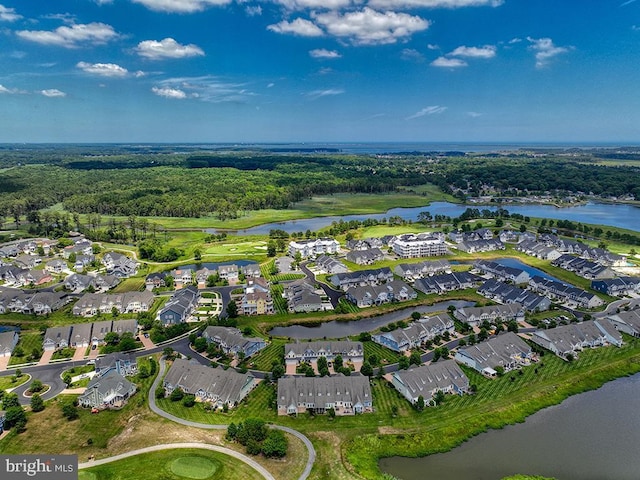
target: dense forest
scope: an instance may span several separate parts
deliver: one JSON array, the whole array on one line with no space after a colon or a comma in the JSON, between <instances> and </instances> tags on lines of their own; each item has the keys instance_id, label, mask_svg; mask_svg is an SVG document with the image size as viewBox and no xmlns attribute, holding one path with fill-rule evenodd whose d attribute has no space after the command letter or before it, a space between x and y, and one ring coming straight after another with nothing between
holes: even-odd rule
<instances>
[{"instance_id":1,"label":"dense forest","mask_svg":"<svg viewBox=\"0 0 640 480\"><path fill-rule=\"evenodd\" d=\"M0 165L5 167L0 176L0 214L6 218L59 204L72 213L115 215L195 217L214 213L222 219L235 217L244 210L286 209L293 203L314 195L338 193L388 193L403 187L433 183L446 193L476 194L488 186L498 192L525 194L549 192L607 196L632 195L640 199L640 169L632 163L618 166L601 166L592 154L575 155L551 154L470 155L414 154L377 156L334 153L249 151L221 152L174 147L50 147L41 146L31 149L0 149Z\"/></svg>"}]
</instances>

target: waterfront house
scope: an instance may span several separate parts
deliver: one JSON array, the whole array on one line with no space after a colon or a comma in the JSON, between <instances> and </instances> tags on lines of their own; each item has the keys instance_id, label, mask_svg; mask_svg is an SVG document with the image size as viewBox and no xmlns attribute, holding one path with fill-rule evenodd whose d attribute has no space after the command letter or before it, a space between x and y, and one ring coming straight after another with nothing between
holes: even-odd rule
<instances>
[{"instance_id":1,"label":"waterfront house","mask_svg":"<svg viewBox=\"0 0 640 480\"><path fill-rule=\"evenodd\" d=\"M242 357L247 358L255 354L267 346L267 344L264 339L257 337L252 338L243 336L241 332L236 328L216 326L208 326L201 335L206 339L208 343L213 343L222 349L225 354L231 354L235 356L242 354Z\"/></svg>"},{"instance_id":2,"label":"waterfront house","mask_svg":"<svg viewBox=\"0 0 640 480\"><path fill-rule=\"evenodd\" d=\"M323 414L332 409L337 416L351 415L373 411L373 399L368 377L359 375L344 376L340 374L332 377L287 377L279 379L278 383L277 404L278 415L298 415L308 411L318 414Z\"/></svg>"},{"instance_id":3,"label":"waterfront house","mask_svg":"<svg viewBox=\"0 0 640 480\"><path fill-rule=\"evenodd\" d=\"M425 406L429 404L435 394L439 391L446 393L457 394L461 395L468 392L469 388L469 380L462 370L454 360L450 359L421 366L407 370L399 370L391 374L392 380L392 384L413 406L417 403L420 396L425 400Z\"/></svg>"},{"instance_id":4,"label":"waterfront house","mask_svg":"<svg viewBox=\"0 0 640 480\"><path fill-rule=\"evenodd\" d=\"M420 320L410 323L407 327L387 332L383 332L372 335L372 340L388 348L397 352L404 352L421 347L428 341L432 341L436 336L440 336L447 332L452 335L455 331L454 322L447 314L442 314L421 318Z\"/></svg>"},{"instance_id":5,"label":"waterfront house","mask_svg":"<svg viewBox=\"0 0 640 480\"><path fill-rule=\"evenodd\" d=\"M519 367L528 365L536 359L531 348L528 344L513 332L507 332L480 343L462 348L457 351L455 355L455 360L472 368L475 370L488 376L495 376L497 372L496 367L502 367L507 372Z\"/></svg>"},{"instance_id":6,"label":"waterfront house","mask_svg":"<svg viewBox=\"0 0 640 480\"><path fill-rule=\"evenodd\" d=\"M599 319L566 325L562 325L552 329L535 331L531 336L531 341L550 351L560 357L567 359L569 355L576 356L576 352L581 351L586 348L594 348L609 345L613 345L620 347L623 343L621 334L615 329L613 324L607 319Z\"/></svg>"}]
</instances>

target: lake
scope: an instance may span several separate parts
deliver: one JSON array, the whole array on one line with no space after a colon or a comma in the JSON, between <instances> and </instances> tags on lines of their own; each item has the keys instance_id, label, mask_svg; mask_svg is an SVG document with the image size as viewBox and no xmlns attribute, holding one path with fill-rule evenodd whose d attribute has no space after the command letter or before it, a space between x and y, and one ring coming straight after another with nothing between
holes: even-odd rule
<instances>
[{"instance_id":1,"label":"lake","mask_svg":"<svg viewBox=\"0 0 640 480\"><path fill-rule=\"evenodd\" d=\"M510 212L520 214L524 216L566 220L584 223L592 223L623 228L640 232L640 208L632 205L619 204L589 203L585 205L560 208L549 205L519 205L505 204L501 206ZM393 216L398 216L406 220L417 221L418 215L424 211L428 211L433 215L443 215L451 217L458 217L468 208L489 209L494 211L497 207L478 205L463 205L446 202L433 202L425 207L399 208L393 208L384 213L363 215L352 215L319 217L281 222L269 223L246 229L228 232L246 235L267 235L271 229L280 229L289 233L309 230L318 231L330 226L332 222L373 219L379 220ZM212 234L220 231L216 229L206 229L205 232Z\"/></svg>"},{"instance_id":2,"label":"lake","mask_svg":"<svg viewBox=\"0 0 640 480\"><path fill-rule=\"evenodd\" d=\"M640 457L638 450L640 439L640 374L612 381L597 390L571 397L559 405L542 410L531 416L523 423L480 434L449 452L415 459L396 457L379 460L381 470L403 480L497 480L517 473L553 477L559 480L637 480L640 476Z\"/></svg>"},{"instance_id":3,"label":"lake","mask_svg":"<svg viewBox=\"0 0 640 480\"><path fill-rule=\"evenodd\" d=\"M429 313L446 311L451 304L457 308L467 307L475 305L475 302L461 301L448 301L446 302L441 302L428 306L423 305L404 309L389 313L365 319L341 322L337 321L324 322L316 326L292 325L285 327L276 327L269 331L270 335L276 336L289 337L295 339L313 339L334 338L344 338L351 335L357 335L360 333L373 331L392 322L410 319L411 313L416 311L420 313Z\"/></svg>"},{"instance_id":4,"label":"lake","mask_svg":"<svg viewBox=\"0 0 640 480\"><path fill-rule=\"evenodd\" d=\"M506 257L502 258L493 259L494 262L507 267L517 268L526 272L532 277L534 276L538 276L563 283L566 283L534 267L528 265L516 258Z\"/></svg>"}]
</instances>

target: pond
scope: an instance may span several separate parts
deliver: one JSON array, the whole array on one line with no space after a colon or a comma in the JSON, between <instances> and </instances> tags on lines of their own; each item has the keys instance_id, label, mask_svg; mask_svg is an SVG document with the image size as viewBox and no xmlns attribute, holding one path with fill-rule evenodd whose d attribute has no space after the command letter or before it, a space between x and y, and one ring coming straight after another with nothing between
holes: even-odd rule
<instances>
[{"instance_id":1,"label":"pond","mask_svg":"<svg viewBox=\"0 0 640 480\"><path fill-rule=\"evenodd\" d=\"M570 220L576 222L606 225L632 230L640 232L640 208L632 205L619 204L589 203L585 205L559 208L551 205L521 205L505 204L501 206L510 212L526 216L553 219ZM394 216L398 216L406 220L417 221L418 216L421 212L428 211L433 215L443 215L453 217L459 216L468 208L488 209L495 210L497 206L473 205L463 205L446 202L433 202L427 206L408 208L393 208L384 213L363 215L354 215L319 217L266 224L246 229L228 232L246 235L267 235L271 229L280 229L289 233L309 230L318 231L330 226L332 222L373 219L379 220ZM205 229L206 233L217 233L218 229Z\"/></svg>"},{"instance_id":2,"label":"pond","mask_svg":"<svg viewBox=\"0 0 640 480\"><path fill-rule=\"evenodd\" d=\"M526 272L532 277L537 275L538 276L563 283L558 279L548 274L543 271L536 268L528 265L516 258L510 257L501 258L493 259L494 262L507 267L517 268Z\"/></svg>"},{"instance_id":3,"label":"pond","mask_svg":"<svg viewBox=\"0 0 640 480\"><path fill-rule=\"evenodd\" d=\"M640 374L610 382L597 390L571 397L559 405L542 410L531 416L524 423L490 431L476 436L450 452L415 459L396 457L379 460L381 470L403 480L497 480L516 473L553 477L559 480L638 480L640 470L640 457L638 450L640 439Z\"/></svg>"},{"instance_id":4,"label":"pond","mask_svg":"<svg viewBox=\"0 0 640 480\"><path fill-rule=\"evenodd\" d=\"M316 326L294 325L283 327L275 327L269 333L270 335L301 339L343 338L365 332L370 332L375 330L392 322L409 319L412 313L416 311L420 313L430 313L446 311L451 304L457 308L466 307L476 305L472 302L458 300L454 301L441 302L428 306L424 305L422 306L412 307L373 317L360 320L347 321L343 322L337 321L324 322Z\"/></svg>"}]
</instances>

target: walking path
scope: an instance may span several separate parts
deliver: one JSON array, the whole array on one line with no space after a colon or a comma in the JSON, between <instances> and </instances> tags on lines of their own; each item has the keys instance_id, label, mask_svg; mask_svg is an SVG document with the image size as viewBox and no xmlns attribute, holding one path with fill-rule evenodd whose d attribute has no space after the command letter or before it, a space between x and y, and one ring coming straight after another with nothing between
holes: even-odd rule
<instances>
[{"instance_id":1,"label":"walking path","mask_svg":"<svg viewBox=\"0 0 640 480\"><path fill-rule=\"evenodd\" d=\"M175 443L173 444L166 444L153 446L131 451L123 454L79 464L79 469L83 469L118 461L130 457L146 453L172 449L203 449L216 451L235 458L247 464L257 471L267 480L275 480L275 478L263 467L254 460L243 454L235 451L231 449L219 446L200 443Z\"/></svg>"},{"instance_id":2,"label":"walking path","mask_svg":"<svg viewBox=\"0 0 640 480\"><path fill-rule=\"evenodd\" d=\"M164 359L160 359L160 364L159 371L157 376L149 390L149 405L151 410L155 413L170 420L183 425L197 428L210 429L226 430L229 425L223 424L213 425L189 421L170 414L159 408L156 403L155 392L160 382L164 376L166 365ZM308 459L304 470L297 480L306 480L310 474L316 457L316 451L308 437L297 431L287 427L276 425L271 425L271 427L288 433L300 439L304 444L308 451Z\"/></svg>"}]
</instances>

